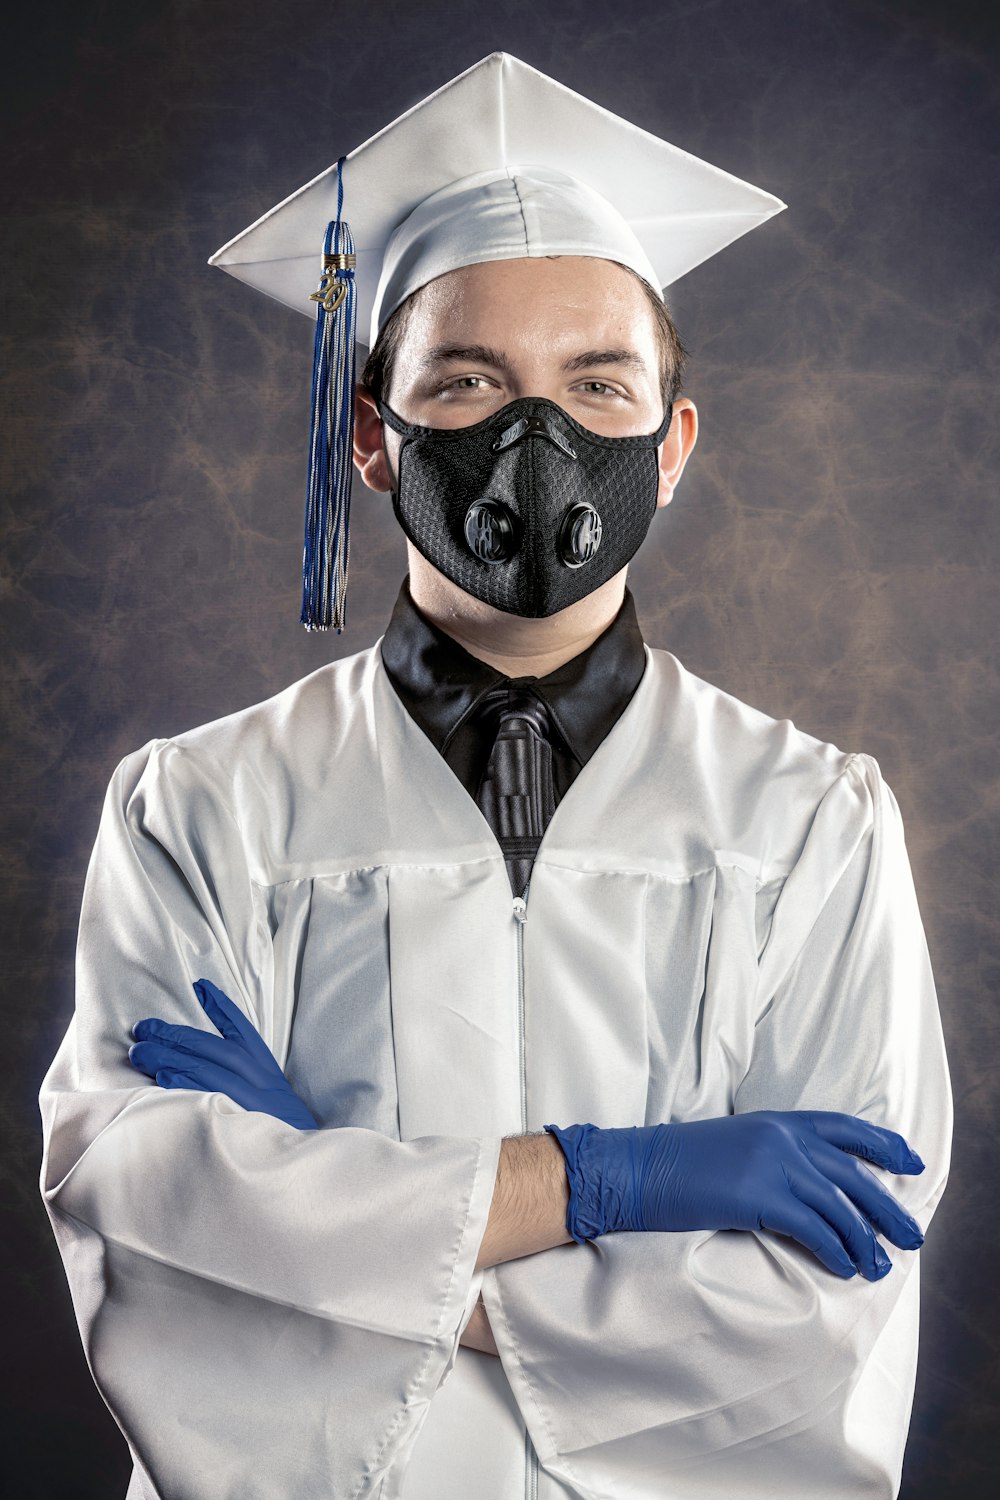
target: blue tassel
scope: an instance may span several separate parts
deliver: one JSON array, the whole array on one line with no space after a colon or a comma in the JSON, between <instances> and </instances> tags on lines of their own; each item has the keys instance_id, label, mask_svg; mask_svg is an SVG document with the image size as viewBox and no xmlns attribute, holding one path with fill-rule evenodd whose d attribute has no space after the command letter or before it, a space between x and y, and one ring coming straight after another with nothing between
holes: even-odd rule
<instances>
[{"instance_id":1,"label":"blue tassel","mask_svg":"<svg viewBox=\"0 0 1000 1500\"><path fill-rule=\"evenodd\" d=\"M318 303L314 345L310 438L303 557L303 593L300 620L307 630L334 628L340 634L346 621L346 594L349 557L349 523L354 417L356 313L355 246L349 226L341 220L343 196L342 157L337 162L338 184L337 218L328 225L324 241L323 275L318 290L309 297Z\"/></svg>"}]
</instances>

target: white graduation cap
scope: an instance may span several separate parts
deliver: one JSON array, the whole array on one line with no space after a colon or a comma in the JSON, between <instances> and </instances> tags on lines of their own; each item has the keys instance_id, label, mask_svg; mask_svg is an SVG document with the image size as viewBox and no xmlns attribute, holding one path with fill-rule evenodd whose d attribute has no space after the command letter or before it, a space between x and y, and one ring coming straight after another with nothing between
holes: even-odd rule
<instances>
[{"instance_id":1,"label":"white graduation cap","mask_svg":"<svg viewBox=\"0 0 1000 1500\"><path fill-rule=\"evenodd\" d=\"M657 138L505 52L494 52L446 83L263 215L213 254L208 261L277 300L317 319L301 621L309 628L343 627L347 572L356 328L372 346L388 317L413 291L440 275L471 263L528 256L575 255L612 259L635 270L657 292L786 206L781 200Z\"/></svg>"}]
</instances>

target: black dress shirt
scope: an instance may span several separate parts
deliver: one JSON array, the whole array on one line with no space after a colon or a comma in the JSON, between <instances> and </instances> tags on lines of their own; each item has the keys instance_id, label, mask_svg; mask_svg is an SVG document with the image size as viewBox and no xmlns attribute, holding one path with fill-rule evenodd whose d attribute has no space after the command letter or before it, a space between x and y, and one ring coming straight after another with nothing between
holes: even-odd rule
<instances>
[{"instance_id":1,"label":"black dress shirt","mask_svg":"<svg viewBox=\"0 0 1000 1500\"><path fill-rule=\"evenodd\" d=\"M626 587L622 605L615 619L587 648L545 676L511 677L472 654L422 614L411 598L408 572L403 580L381 643L382 660L392 685L412 718L431 740L474 799L492 750L494 734L476 708L493 687L510 683L530 686L545 702L554 731L551 739L556 804L621 715L639 685L646 663L643 639L630 590Z\"/></svg>"}]
</instances>

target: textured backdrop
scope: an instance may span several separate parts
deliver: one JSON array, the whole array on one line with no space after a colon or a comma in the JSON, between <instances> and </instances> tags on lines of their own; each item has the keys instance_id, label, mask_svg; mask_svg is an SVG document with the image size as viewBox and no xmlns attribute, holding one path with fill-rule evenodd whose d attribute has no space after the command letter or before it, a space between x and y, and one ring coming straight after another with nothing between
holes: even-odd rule
<instances>
[{"instance_id":1,"label":"textured backdrop","mask_svg":"<svg viewBox=\"0 0 1000 1500\"><path fill-rule=\"evenodd\" d=\"M347 631L308 637L297 623L311 323L204 264L225 240L420 98L494 49L505 49L642 126L785 199L788 210L679 282L670 298L691 358L686 390L701 411L701 439L674 503L658 515L628 577L647 639L724 689L815 736L875 755L900 804L938 988L957 1101L953 1175L923 1251L923 1340L902 1500L986 1496L996 1478L998 1295L995 1271L998 712L996 430L997 40L984 6L812 0L649 0L598 8L587 0L479 5L344 0L154 0L21 6L0 99L13 147L4 199L3 558L4 793L5 1276L16 1343L4 1361L5 1473L19 1467L18 1499L122 1500L130 1466L125 1444L89 1377L60 1263L38 1196L38 1084L72 1013L75 930L85 868L110 772L128 750L262 699L331 658L364 649L382 632L407 561L388 498L355 487Z\"/></svg>"}]
</instances>

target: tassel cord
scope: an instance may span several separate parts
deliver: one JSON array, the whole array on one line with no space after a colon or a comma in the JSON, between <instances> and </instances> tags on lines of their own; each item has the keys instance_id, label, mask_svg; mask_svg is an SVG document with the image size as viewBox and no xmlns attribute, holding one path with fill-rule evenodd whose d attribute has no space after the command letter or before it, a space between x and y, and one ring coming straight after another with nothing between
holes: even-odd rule
<instances>
[{"instance_id":1,"label":"tassel cord","mask_svg":"<svg viewBox=\"0 0 1000 1500\"><path fill-rule=\"evenodd\" d=\"M350 497L353 460L354 396L356 372L356 289L354 268L349 266L324 271L319 291L328 292L335 280L346 282L345 295L337 307L328 311L319 300L314 340L309 457L303 559L303 593L300 620L307 630L334 628L340 634L346 622L346 593L348 576ZM354 242L349 226L340 218L343 194L342 157L338 163L338 217L327 226L323 256L355 254Z\"/></svg>"}]
</instances>

